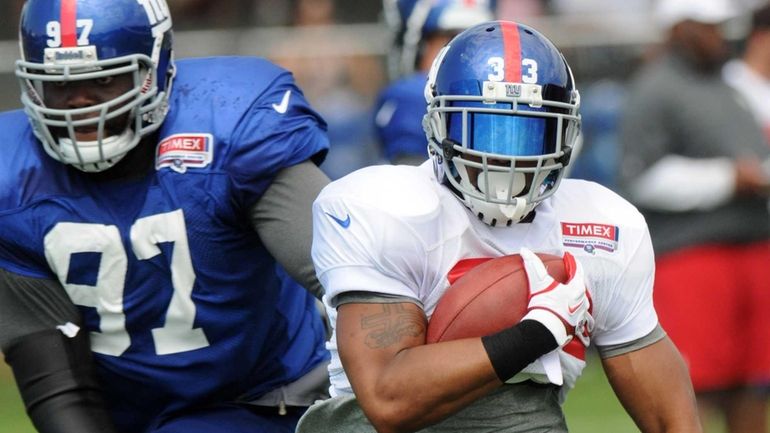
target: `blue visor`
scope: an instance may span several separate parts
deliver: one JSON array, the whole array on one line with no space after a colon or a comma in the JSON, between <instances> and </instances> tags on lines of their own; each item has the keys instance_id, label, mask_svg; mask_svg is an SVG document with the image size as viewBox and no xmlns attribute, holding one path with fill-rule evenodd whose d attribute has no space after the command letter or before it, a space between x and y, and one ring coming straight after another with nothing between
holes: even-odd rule
<instances>
[{"instance_id":1,"label":"blue visor","mask_svg":"<svg viewBox=\"0 0 770 433\"><path fill-rule=\"evenodd\" d=\"M556 119L549 118L502 114L476 113L471 111L467 115L468 140L465 144L468 148L482 152L513 156L535 156L554 153L556 144ZM447 128L448 138L458 143L462 143L462 113L447 113ZM492 105L484 105L484 108L502 108L510 111L510 104L496 104ZM457 103L453 106L478 106L478 104L467 104Z\"/></svg>"}]
</instances>

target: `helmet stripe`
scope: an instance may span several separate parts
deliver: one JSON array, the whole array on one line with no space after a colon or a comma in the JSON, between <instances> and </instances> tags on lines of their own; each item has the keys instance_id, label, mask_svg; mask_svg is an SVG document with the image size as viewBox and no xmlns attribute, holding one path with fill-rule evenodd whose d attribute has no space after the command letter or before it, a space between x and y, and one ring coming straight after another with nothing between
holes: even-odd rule
<instances>
[{"instance_id":1,"label":"helmet stripe","mask_svg":"<svg viewBox=\"0 0 770 433\"><path fill-rule=\"evenodd\" d=\"M503 37L504 52L505 58L505 82L521 82L521 49L519 29L517 23L507 22L501 22L501 29Z\"/></svg>"},{"instance_id":2,"label":"helmet stripe","mask_svg":"<svg viewBox=\"0 0 770 433\"><path fill-rule=\"evenodd\" d=\"M77 46L76 14L77 10L77 0L61 0L60 24L61 26L61 38L63 47L73 47Z\"/></svg>"}]
</instances>

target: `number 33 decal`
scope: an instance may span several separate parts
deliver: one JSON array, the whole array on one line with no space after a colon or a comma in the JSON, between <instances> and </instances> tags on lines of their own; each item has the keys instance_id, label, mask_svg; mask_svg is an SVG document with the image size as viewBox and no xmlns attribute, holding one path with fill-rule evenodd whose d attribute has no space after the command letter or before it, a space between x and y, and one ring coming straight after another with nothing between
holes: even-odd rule
<instances>
[{"instance_id":1,"label":"number 33 decal","mask_svg":"<svg viewBox=\"0 0 770 433\"><path fill-rule=\"evenodd\" d=\"M524 58L522 61L522 83L535 84L538 80L538 64L534 59ZM488 81L503 81L505 77L505 60L501 57L492 57L488 59L488 64L492 69L493 72L488 75Z\"/></svg>"},{"instance_id":2,"label":"number 33 decal","mask_svg":"<svg viewBox=\"0 0 770 433\"><path fill-rule=\"evenodd\" d=\"M110 225L79 223L58 223L44 238L47 261L75 304L95 308L100 317L100 332L91 332L92 351L118 357L130 347L131 341L126 328L123 300L128 261L118 228ZM192 292L195 279L182 209L171 212L145 217L137 220L131 228L130 235L133 252L139 260L148 260L162 253L157 244L168 242L173 244L170 272L173 294L165 314L164 326L151 330L156 353L162 355L189 351L209 346L208 341L201 328L193 328L196 310L192 297ZM96 281L93 286L67 282L72 254L87 253L99 253L101 257Z\"/></svg>"}]
</instances>

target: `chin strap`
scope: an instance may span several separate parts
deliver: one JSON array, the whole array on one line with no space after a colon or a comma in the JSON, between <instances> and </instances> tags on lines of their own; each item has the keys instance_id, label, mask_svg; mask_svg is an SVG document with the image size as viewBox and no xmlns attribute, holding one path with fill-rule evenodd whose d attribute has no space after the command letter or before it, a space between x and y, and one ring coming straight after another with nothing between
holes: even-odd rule
<instances>
[{"instance_id":1,"label":"chin strap","mask_svg":"<svg viewBox=\"0 0 770 433\"><path fill-rule=\"evenodd\" d=\"M498 204L501 213L510 220L513 220L517 222L522 219L525 215L526 209L526 199L521 197L514 199L513 205L508 205ZM498 192L498 196L497 198L502 200L506 199L506 194L503 192Z\"/></svg>"}]
</instances>

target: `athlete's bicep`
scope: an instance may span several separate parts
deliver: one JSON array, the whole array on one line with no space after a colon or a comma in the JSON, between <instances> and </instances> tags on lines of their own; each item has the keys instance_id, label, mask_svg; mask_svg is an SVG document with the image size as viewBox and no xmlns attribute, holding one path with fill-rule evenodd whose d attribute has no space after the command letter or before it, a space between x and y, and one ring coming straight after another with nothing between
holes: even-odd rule
<instances>
[{"instance_id":1,"label":"athlete's bicep","mask_svg":"<svg viewBox=\"0 0 770 433\"><path fill-rule=\"evenodd\" d=\"M364 397L374 389L384 370L403 349L424 345L427 326L427 319L421 307L411 302L399 303L348 303L339 306L337 316L337 342L342 363L354 389L359 398Z\"/></svg>"}]
</instances>

